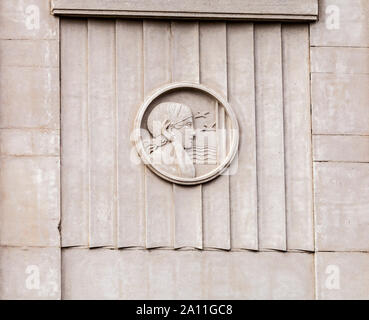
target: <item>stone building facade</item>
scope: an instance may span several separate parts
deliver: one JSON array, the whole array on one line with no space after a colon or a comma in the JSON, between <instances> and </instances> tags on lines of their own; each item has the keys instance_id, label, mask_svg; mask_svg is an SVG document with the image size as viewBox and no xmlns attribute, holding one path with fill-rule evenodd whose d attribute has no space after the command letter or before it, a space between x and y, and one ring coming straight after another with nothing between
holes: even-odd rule
<instances>
[{"instance_id":1,"label":"stone building facade","mask_svg":"<svg viewBox=\"0 0 369 320\"><path fill-rule=\"evenodd\" d=\"M56 0L0 0L0 299L369 299L369 0L275 0L180 1ZM139 161L131 134L136 116L144 102L159 88L166 88L178 83L178 91L159 98L198 106L198 118L205 114L203 106L214 102L193 89L200 87L217 96L215 122L217 127L231 125L232 117L217 104L229 105L237 120L237 154L226 173L205 182L185 185L164 179ZM224 150L230 150L231 139L224 138ZM192 83L189 89L182 83Z\"/></svg>"}]
</instances>

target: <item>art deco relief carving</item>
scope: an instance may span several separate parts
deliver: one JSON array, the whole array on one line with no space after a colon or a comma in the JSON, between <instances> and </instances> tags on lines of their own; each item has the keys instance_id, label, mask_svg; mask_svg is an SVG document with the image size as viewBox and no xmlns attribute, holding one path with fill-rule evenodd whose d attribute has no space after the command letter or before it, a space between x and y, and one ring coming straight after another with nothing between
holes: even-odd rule
<instances>
[{"instance_id":1,"label":"art deco relief carving","mask_svg":"<svg viewBox=\"0 0 369 320\"><path fill-rule=\"evenodd\" d=\"M216 177L225 171L235 157L238 147L238 125L235 115L227 101L213 90L202 85L190 83L175 83L159 89L148 98L141 107L136 118L134 135L136 148L144 163L155 173L166 180L180 184L188 185L206 182Z\"/></svg>"}]
</instances>

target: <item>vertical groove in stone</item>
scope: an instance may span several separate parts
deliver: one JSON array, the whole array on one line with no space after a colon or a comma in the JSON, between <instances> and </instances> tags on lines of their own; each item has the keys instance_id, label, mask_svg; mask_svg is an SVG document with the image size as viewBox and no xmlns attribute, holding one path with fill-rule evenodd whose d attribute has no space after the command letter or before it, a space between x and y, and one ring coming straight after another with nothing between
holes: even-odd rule
<instances>
[{"instance_id":1,"label":"vertical groove in stone","mask_svg":"<svg viewBox=\"0 0 369 320\"><path fill-rule=\"evenodd\" d=\"M117 67L118 62L117 51L117 22L118 21L114 20L114 94L114 108L115 106L114 115L114 120L115 124L114 129L115 129L114 136L114 155L115 159L114 172L114 194L115 210L113 220L113 244L116 249L118 246L118 215L120 207L119 196L119 177L118 172L119 160L118 156L119 152L119 133L120 133L118 113L118 98L117 75Z\"/></svg>"},{"instance_id":2,"label":"vertical groove in stone","mask_svg":"<svg viewBox=\"0 0 369 320\"><path fill-rule=\"evenodd\" d=\"M90 175L91 179L90 184L90 197L91 201L90 214L90 247L109 246L114 246L114 217L116 210L116 203L114 195L115 187L115 118L114 120L115 109L115 21L89 19L88 24L88 63L89 75L88 82L89 86L88 95L88 99L90 122Z\"/></svg>"},{"instance_id":3,"label":"vertical groove in stone","mask_svg":"<svg viewBox=\"0 0 369 320\"><path fill-rule=\"evenodd\" d=\"M116 24L117 36L117 46L116 50L117 62L117 98L119 133L118 140L118 200L119 204L118 219L118 247L143 247L145 246L144 177L144 167L134 148L132 141L134 132L132 132L134 120L143 99L143 73L142 75L143 64L142 21L126 20L117 20Z\"/></svg>"},{"instance_id":4,"label":"vertical groove in stone","mask_svg":"<svg viewBox=\"0 0 369 320\"><path fill-rule=\"evenodd\" d=\"M61 46L60 50L61 56L61 190L62 194L61 215L61 232L62 246L88 246L88 209L89 195L88 150L88 118L87 93L88 89L87 78L87 57L88 53L87 42L87 20L61 19Z\"/></svg>"},{"instance_id":5,"label":"vertical groove in stone","mask_svg":"<svg viewBox=\"0 0 369 320\"><path fill-rule=\"evenodd\" d=\"M236 248L258 250L257 194L256 159L256 135L255 112L254 56L254 27L252 23L228 23L227 27L228 35L228 82L229 102L238 119L240 137L238 153L230 168L230 192L232 249Z\"/></svg>"},{"instance_id":6,"label":"vertical groove in stone","mask_svg":"<svg viewBox=\"0 0 369 320\"><path fill-rule=\"evenodd\" d=\"M173 201L173 188L172 184L160 178L146 167L145 175L146 234L146 244L147 248L163 247L173 247L174 218ZM165 21L156 21L144 20L144 93L146 99L155 89L171 82L171 67L170 60L171 52L170 43L171 45L170 23Z\"/></svg>"},{"instance_id":7,"label":"vertical groove in stone","mask_svg":"<svg viewBox=\"0 0 369 320\"><path fill-rule=\"evenodd\" d=\"M286 250L286 224L285 201L284 146L283 94L281 24L257 24L255 28L255 70L257 134L257 162L258 196L259 248L266 249Z\"/></svg>"},{"instance_id":8,"label":"vertical groove in stone","mask_svg":"<svg viewBox=\"0 0 369 320\"><path fill-rule=\"evenodd\" d=\"M230 249L230 216L229 193L229 176L225 174L218 177L210 182L203 185L203 246L207 248ZM202 22L200 25L200 63L201 83L211 88L216 91L227 99L227 44L226 23L219 22L215 24L213 23Z\"/></svg>"},{"instance_id":9,"label":"vertical groove in stone","mask_svg":"<svg viewBox=\"0 0 369 320\"><path fill-rule=\"evenodd\" d=\"M174 200L174 209L175 213L174 224L174 248L188 247L202 248L202 198L201 185L193 186L184 186L173 184ZM199 24L196 22L171 22L172 46L172 55L171 59L172 63L172 82L188 81L187 82L199 83Z\"/></svg>"},{"instance_id":10,"label":"vertical groove in stone","mask_svg":"<svg viewBox=\"0 0 369 320\"><path fill-rule=\"evenodd\" d=\"M283 56L284 110L285 150L286 204L287 228L287 240L288 249L297 250L306 250L310 251L314 250L313 227L312 173L311 127L310 106L309 45L308 26L304 25L282 25Z\"/></svg>"}]
</instances>

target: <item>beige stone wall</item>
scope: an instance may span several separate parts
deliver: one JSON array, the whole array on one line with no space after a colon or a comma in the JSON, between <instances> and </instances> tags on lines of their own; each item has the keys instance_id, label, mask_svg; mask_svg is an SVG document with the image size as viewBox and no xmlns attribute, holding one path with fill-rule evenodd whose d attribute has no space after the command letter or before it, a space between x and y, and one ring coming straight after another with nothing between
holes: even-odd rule
<instances>
[{"instance_id":1,"label":"beige stone wall","mask_svg":"<svg viewBox=\"0 0 369 320\"><path fill-rule=\"evenodd\" d=\"M60 121L59 82L59 21L49 14L49 2L45 0L8 0L0 2L0 197L0 299L60 299L60 237L58 228L60 217L60 159L59 136Z\"/></svg>"},{"instance_id":2,"label":"beige stone wall","mask_svg":"<svg viewBox=\"0 0 369 320\"><path fill-rule=\"evenodd\" d=\"M368 152L369 148L369 2L365 0L322 0L320 4L320 21L310 27L311 59L311 80L313 151L314 163L315 227L316 249L318 253L315 260L317 278L316 290L318 299L343 298L369 298L368 274L369 266L369 174ZM340 274L340 283L335 287L330 281L333 274Z\"/></svg>"},{"instance_id":3,"label":"beige stone wall","mask_svg":"<svg viewBox=\"0 0 369 320\"><path fill-rule=\"evenodd\" d=\"M302 33L310 38L310 53L313 166L314 222L315 249L280 251L251 251L237 248L231 252L220 250L182 250L86 249L87 231L69 232L62 249L60 236L61 194L60 172L66 167L60 161L63 145L60 141L60 81L59 18L50 15L49 0L0 0L0 299L54 299L109 298L116 299L139 298L185 298L324 299L369 299L369 24L369 2L365 0L320 0L320 21L310 26L310 33ZM290 65L286 79L292 84L299 77L293 71L295 61L291 55L292 50L284 53ZM286 232L293 237L288 240L299 249L297 228ZM89 224L77 215L68 217L70 225ZM291 94L285 105L290 111L297 96ZM298 41L292 32L283 39L287 43ZM293 149L287 151L287 160L294 164ZM72 96L71 103L77 103L83 92ZM292 122L286 122L287 129L296 132ZM240 45L240 40L235 32L234 45ZM77 63L70 72L84 67ZM241 66L248 70L248 65L240 59ZM72 114L67 126L74 123ZM122 32L131 32L122 25ZM75 197L79 193L67 193ZM289 194L295 195L293 187Z\"/></svg>"}]
</instances>

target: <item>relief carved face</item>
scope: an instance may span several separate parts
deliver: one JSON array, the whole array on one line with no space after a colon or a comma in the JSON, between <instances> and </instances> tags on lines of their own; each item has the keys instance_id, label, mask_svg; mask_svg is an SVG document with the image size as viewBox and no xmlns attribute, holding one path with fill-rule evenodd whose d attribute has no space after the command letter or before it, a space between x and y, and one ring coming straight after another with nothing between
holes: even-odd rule
<instances>
[{"instance_id":1,"label":"relief carved face","mask_svg":"<svg viewBox=\"0 0 369 320\"><path fill-rule=\"evenodd\" d=\"M177 140L177 141L181 141L181 143L185 149L191 149L193 146L194 136L195 138L196 133L194 129L193 117L186 119L180 123L176 126L172 128L172 132Z\"/></svg>"},{"instance_id":2,"label":"relief carved face","mask_svg":"<svg viewBox=\"0 0 369 320\"><path fill-rule=\"evenodd\" d=\"M171 182L187 185L191 185L206 182L224 173L236 154L238 145L238 126L236 118L228 102L214 91L200 84L186 83L174 83L160 88L145 100L138 112L135 122L135 143L138 153L144 162L154 173Z\"/></svg>"},{"instance_id":3,"label":"relief carved face","mask_svg":"<svg viewBox=\"0 0 369 320\"><path fill-rule=\"evenodd\" d=\"M183 177L191 178L195 178L195 168L192 160L185 150L192 149L195 134L192 111L189 107L183 104L171 102L166 102L158 105L151 111L147 121L147 127L152 137L152 142L149 146L149 152L156 161L156 164L169 173Z\"/></svg>"},{"instance_id":4,"label":"relief carved face","mask_svg":"<svg viewBox=\"0 0 369 320\"><path fill-rule=\"evenodd\" d=\"M191 109L187 105L171 102L165 102L167 103L162 103L155 107L150 114L147 123L148 129L154 139L158 139L162 141L165 138L166 142L175 141L181 144L186 149L192 148L193 144L193 140L196 133L194 129L193 117Z\"/></svg>"}]
</instances>

